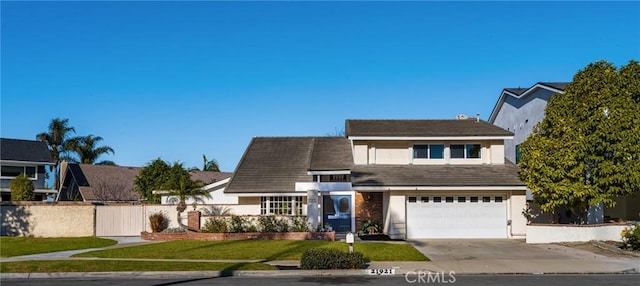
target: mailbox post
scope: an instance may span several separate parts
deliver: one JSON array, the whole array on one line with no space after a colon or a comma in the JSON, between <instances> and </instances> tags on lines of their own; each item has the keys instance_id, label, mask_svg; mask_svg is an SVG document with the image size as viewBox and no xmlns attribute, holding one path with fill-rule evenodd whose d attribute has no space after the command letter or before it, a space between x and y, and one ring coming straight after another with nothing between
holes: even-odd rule
<instances>
[{"instance_id":1,"label":"mailbox post","mask_svg":"<svg viewBox=\"0 0 640 286\"><path fill-rule=\"evenodd\" d=\"M352 253L353 253L353 249L354 237L353 233L349 232L346 236L346 243L350 244L349 245L349 252Z\"/></svg>"}]
</instances>

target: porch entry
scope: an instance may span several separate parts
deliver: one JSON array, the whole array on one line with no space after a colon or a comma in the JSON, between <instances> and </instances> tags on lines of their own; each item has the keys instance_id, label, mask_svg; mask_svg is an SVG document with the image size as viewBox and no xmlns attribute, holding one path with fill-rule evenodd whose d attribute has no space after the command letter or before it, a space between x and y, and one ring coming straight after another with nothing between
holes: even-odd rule
<instances>
[{"instance_id":1,"label":"porch entry","mask_svg":"<svg viewBox=\"0 0 640 286\"><path fill-rule=\"evenodd\" d=\"M326 194L322 195L323 217L323 225L328 225L334 232L351 232L353 210L352 209L352 195L337 195Z\"/></svg>"}]
</instances>

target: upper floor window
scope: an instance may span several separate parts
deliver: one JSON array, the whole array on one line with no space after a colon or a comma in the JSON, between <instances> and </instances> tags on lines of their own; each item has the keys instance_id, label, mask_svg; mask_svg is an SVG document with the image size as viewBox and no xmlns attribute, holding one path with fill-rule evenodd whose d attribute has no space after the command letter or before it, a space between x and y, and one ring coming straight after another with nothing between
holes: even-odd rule
<instances>
[{"instance_id":1,"label":"upper floor window","mask_svg":"<svg viewBox=\"0 0 640 286\"><path fill-rule=\"evenodd\" d=\"M450 149L451 159L474 159L481 158L481 144L451 144Z\"/></svg>"},{"instance_id":2,"label":"upper floor window","mask_svg":"<svg viewBox=\"0 0 640 286\"><path fill-rule=\"evenodd\" d=\"M36 179L36 167L34 166L1 166L0 171L0 176L13 178L18 177L20 174L25 173L28 178L32 179Z\"/></svg>"},{"instance_id":3,"label":"upper floor window","mask_svg":"<svg viewBox=\"0 0 640 286\"><path fill-rule=\"evenodd\" d=\"M427 144L423 145L413 145L413 158L418 159L444 159L444 144Z\"/></svg>"},{"instance_id":4,"label":"upper floor window","mask_svg":"<svg viewBox=\"0 0 640 286\"><path fill-rule=\"evenodd\" d=\"M515 146L515 158L516 164L519 164L521 157L521 155L520 144L519 144Z\"/></svg>"}]
</instances>

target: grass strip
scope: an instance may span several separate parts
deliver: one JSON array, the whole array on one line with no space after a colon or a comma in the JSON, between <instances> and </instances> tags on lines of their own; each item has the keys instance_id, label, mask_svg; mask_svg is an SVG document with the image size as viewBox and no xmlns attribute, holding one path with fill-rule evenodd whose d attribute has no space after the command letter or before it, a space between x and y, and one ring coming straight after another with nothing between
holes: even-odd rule
<instances>
[{"instance_id":1,"label":"grass strip","mask_svg":"<svg viewBox=\"0 0 640 286\"><path fill-rule=\"evenodd\" d=\"M45 238L23 237L0 237L0 257L8 257L62 251L93 248L104 247L114 245L117 243L115 240L93 237L61 238Z\"/></svg>"},{"instance_id":2,"label":"grass strip","mask_svg":"<svg viewBox=\"0 0 640 286\"><path fill-rule=\"evenodd\" d=\"M0 263L0 272L5 273L42 273L65 272L96 272L145 271L218 271L241 270L277 270L277 268L271 265L259 263L226 263L204 262L167 262L163 261L157 262L126 261L106 260L42 260L40 261L29 261L7 262Z\"/></svg>"},{"instance_id":3,"label":"grass strip","mask_svg":"<svg viewBox=\"0 0 640 286\"><path fill-rule=\"evenodd\" d=\"M299 260L304 250L311 248L334 248L348 251L348 245L343 242L333 242L314 240L295 241L291 240L250 240L214 241L178 240L180 241L173 241L91 252L77 254L73 257L127 258L172 259L234 260ZM402 243L367 242L367 243L354 243L354 250L362 253L372 261L429 261L426 257L410 244Z\"/></svg>"}]
</instances>

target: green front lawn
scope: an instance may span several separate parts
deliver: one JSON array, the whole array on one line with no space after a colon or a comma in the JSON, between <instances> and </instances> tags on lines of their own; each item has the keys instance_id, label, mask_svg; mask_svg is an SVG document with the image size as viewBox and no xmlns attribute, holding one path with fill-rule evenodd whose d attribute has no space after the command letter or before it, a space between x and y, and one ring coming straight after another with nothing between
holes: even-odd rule
<instances>
[{"instance_id":1,"label":"green front lawn","mask_svg":"<svg viewBox=\"0 0 640 286\"><path fill-rule=\"evenodd\" d=\"M277 270L277 268L268 264L254 263L219 263L197 262L152 262L130 261L100 260L55 260L51 261L31 261L9 262L0 263L0 273L38 273L61 272L104 272L127 271L212 271L249 270Z\"/></svg>"},{"instance_id":2,"label":"green front lawn","mask_svg":"<svg viewBox=\"0 0 640 286\"><path fill-rule=\"evenodd\" d=\"M45 238L23 237L0 237L0 257L8 257L52 252L72 250L82 249L104 247L114 245L117 243L115 240L92 237L64 238Z\"/></svg>"},{"instance_id":3,"label":"green front lawn","mask_svg":"<svg viewBox=\"0 0 640 286\"><path fill-rule=\"evenodd\" d=\"M332 242L313 240L296 241L286 240L249 240L227 241L207 241L181 240L167 242L98 251L76 254L75 257L125 258L175 259L231 260L299 260L304 250L310 248L335 248L348 251L348 245L343 242ZM426 257L409 244L399 243L367 243L354 243L354 251L360 252L372 261L429 261Z\"/></svg>"}]
</instances>

